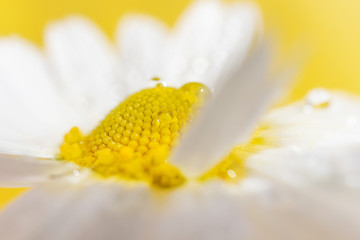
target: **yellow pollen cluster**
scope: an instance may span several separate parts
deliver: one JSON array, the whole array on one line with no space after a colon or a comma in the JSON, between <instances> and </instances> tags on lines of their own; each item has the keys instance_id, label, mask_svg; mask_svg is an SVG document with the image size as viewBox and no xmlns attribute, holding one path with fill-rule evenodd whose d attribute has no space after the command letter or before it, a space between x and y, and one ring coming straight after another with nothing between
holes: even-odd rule
<instances>
[{"instance_id":1,"label":"yellow pollen cluster","mask_svg":"<svg viewBox=\"0 0 360 240\"><path fill-rule=\"evenodd\" d=\"M83 136L78 128L74 128L65 136L63 145L61 147L61 155L65 160L72 161L79 165L90 168L104 177L114 176L134 180L144 180L160 187L170 187L180 185L185 180L180 171L167 162L167 158L172 147L176 145L179 137L185 126L190 123L196 110L203 105L204 101L210 93L206 86L199 83L188 83L178 89L166 87L159 84L154 88L143 90L131 96L110 112L100 125L87 136Z\"/></svg>"},{"instance_id":2,"label":"yellow pollen cluster","mask_svg":"<svg viewBox=\"0 0 360 240\"><path fill-rule=\"evenodd\" d=\"M199 180L207 180L213 178L220 178L225 180L228 182L237 182L245 177L246 177L247 173L245 163L249 156L267 148L271 143L266 141L261 135L263 128L257 128L253 135L251 139L248 143L240 145L234 147L229 154L225 157L216 165L210 170L201 176Z\"/></svg>"}]
</instances>

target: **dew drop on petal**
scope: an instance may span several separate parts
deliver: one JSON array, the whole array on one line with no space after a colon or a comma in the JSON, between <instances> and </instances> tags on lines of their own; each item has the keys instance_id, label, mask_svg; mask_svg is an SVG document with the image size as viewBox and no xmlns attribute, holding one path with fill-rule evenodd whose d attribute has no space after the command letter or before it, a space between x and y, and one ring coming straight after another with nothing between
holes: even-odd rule
<instances>
[{"instance_id":1,"label":"dew drop on petal","mask_svg":"<svg viewBox=\"0 0 360 240\"><path fill-rule=\"evenodd\" d=\"M237 174L235 173L236 172L230 169L227 171L228 176L231 178L236 178Z\"/></svg>"},{"instance_id":2,"label":"dew drop on petal","mask_svg":"<svg viewBox=\"0 0 360 240\"><path fill-rule=\"evenodd\" d=\"M149 84L148 85L149 88L158 87L167 87L167 82L161 79L160 77L155 76L150 79L151 80Z\"/></svg>"},{"instance_id":3,"label":"dew drop on petal","mask_svg":"<svg viewBox=\"0 0 360 240\"><path fill-rule=\"evenodd\" d=\"M314 108L324 108L328 107L330 103L331 97L330 93L326 90L321 88L317 88L317 89L312 90L307 94L306 99L306 104Z\"/></svg>"},{"instance_id":4,"label":"dew drop on petal","mask_svg":"<svg viewBox=\"0 0 360 240\"><path fill-rule=\"evenodd\" d=\"M81 174L80 173L78 169L74 169L73 172L73 176L77 177Z\"/></svg>"}]
</instances>

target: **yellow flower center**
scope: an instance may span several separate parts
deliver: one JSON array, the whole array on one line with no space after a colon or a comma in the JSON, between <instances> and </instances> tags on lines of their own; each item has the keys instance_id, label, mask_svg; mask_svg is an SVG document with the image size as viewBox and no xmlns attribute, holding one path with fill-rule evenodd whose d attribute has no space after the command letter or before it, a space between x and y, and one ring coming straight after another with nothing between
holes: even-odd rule
<instances>
[{"instance_id":1,"label":"yellow flower center","mask_svg":"<svg viewBox=\"0 0 360 240\"><path fill-rule=\"evenodd\" d=\"M65 135L64 142L61 147L61 157L66 160L91 169L102 177L117 177L130 180L143 180L159 187L172 187L180 185L184 182L185 178L178 169L167 162L169 153L176 144L184 129L191 121L197 109L203 105L210 92L207 87L199 83L188 83L178 89L163 86L159 84L153 88L143 90L131 96L110 112L100 125L88 135L84 137L77 127L72 128L69 133ZM234 148L230 155L216 167L204 175L201 179L205 179L215 176L227 179L233 179L244 175L243 159L238 153L242 151L243 147Z\"/></svg>"}]
</instances>

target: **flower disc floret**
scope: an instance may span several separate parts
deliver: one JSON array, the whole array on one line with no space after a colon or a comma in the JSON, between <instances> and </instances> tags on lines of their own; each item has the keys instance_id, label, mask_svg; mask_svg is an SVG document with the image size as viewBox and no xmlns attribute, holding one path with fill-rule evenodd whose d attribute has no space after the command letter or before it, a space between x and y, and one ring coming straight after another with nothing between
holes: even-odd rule
<instances>
[{"instance_id":1,"label":"flower disc floret","mask_svg":"<svg viewBox=\"0 0 360 240\"><path fill-rule=\"evenodd\" d=\"M168 187L180 184L185 180L180 171L167 162L167 158L172 148L177 144L179 137L185 128L191 121L197 109L203 105L210 92L207 87L199 83L188 83L178 89L166 87L160 84L153 88L143 90L131 96L110 112L100 125L93 130L88 136L83 136L77 127L73 128L65 137L61 150L61 154L64 159L92 169L99 174L105 177L114 176L135 180L145 180L162 187Z\"/></svg>"}]
</instances>

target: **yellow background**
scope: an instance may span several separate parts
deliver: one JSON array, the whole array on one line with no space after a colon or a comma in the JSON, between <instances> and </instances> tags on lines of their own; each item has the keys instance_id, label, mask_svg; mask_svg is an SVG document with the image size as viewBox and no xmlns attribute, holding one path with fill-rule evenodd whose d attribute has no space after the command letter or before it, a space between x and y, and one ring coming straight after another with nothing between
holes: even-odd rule
<instances>
[{"instance_id":1,"label":"yellow background","mask_svg":"<svg viewBox=\"0 0 360 240\"><path fill-rule=\"evenodd\" d=\"M294 44L306 45L310 55L308 61L299 75L289 98L293 100L303 96L309 89L319 86L330 88L341 89L360 94L360 68L359 64L360 50L359 44L360 40L360 0L257 0L262 10L266 29L276 33L285 49ZM18 34L40 45L42 44L42 31L47 22L64 17L70 14L82 14L88 16L100 26L110 38L113 38L115 26L122 15L131 12L152 14L169 25L173 25L179 15L191 1L185 0L105 0L98 1L94 0L0 0L0 35ZM0 189L0 207L24 190L22 189Z\"/></svg>"}]
</instances>

